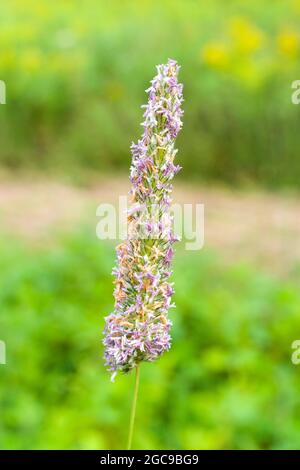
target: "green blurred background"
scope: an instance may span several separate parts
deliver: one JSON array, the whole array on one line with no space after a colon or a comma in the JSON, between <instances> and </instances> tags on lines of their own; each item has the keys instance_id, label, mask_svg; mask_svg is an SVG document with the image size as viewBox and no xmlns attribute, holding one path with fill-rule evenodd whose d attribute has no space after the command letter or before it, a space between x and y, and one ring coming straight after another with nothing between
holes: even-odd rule
<instances>
[{"instance_id":1,"label":"green blurred background","mask_svg":"<svg viewBox=\"0 0 300 470\"><path fill-rule=\"evenodd\" d=\"M99 241L95 235L95 207L106 198L104 193L97 199L96 187L112 186L107 199L120 195L113 183L116 177L126 181L130 161L129 144L139 137L144 90L155 72L154 66L172 56L183 66L180 77L184 84L184 128L178 140L181 194L209 194L206 245L200 252L186 252L179 243L174 268L176 310L171 314L174 325L172 350L155 364L143 364L134 447L152 449L300 448L300 369L291 363L291 343L300 336L299 254L300 109L291 103L291 83L300 77L300 0L247 1L239 0L184 1L88 0L83 1L2 0L0 4L0 79L7 83L7 104L0 107L1 144L0 149L0 338L7 344L7 365L0 365L0 448L112 449L125 447L134 376L119 376L112 385L103 365L101 340L104 318L113 308L111 269L114 263L114 243ZM255 213L266 219L265 225L251 226L251 240L243 235ZM64 227L70 207L79 218ZM81 209L88 190L93 195L87 211ZM52 221L62 205L66 208L61 220ZM238 214L229 224L225 222L230 214Z\"/></svg>"}]
</instances>

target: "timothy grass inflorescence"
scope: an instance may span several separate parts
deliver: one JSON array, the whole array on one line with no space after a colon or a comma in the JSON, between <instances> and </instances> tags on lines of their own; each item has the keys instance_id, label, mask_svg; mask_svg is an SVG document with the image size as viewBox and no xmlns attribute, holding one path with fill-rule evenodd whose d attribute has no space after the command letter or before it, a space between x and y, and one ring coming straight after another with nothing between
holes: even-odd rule
<instances>
[{"instance_id":1,"label":"timothy grass inflorescence","mask_svg":"<svg viewBox=\"0 0 300 470\"><path fill-rule=\"evenodd\" d=\"M181 168L173 163L177 151L174 146L176 137L182 126L182 85L177 80L179 67L176 61L169 59L167 64L157 66L157 74L151 82L151 86L147 90L149 99L145 109L143 126L145 131L137 144L132 144L131 189L131 206L128 212L128 238L117 247L117 265L113 272L115 279L115 310L106 319L105 336L104 340L106 364L114 377L118 370L128 372L142 361L153 361L170 348L171 343L170 330L171 322L168 317L168 309L174 306L171 301L173 286L169 279L172 273L170 267L173 255L173 245L177 238L173 233L172 218L170 208L173 177Z\"/></svg>"}]
</instances>

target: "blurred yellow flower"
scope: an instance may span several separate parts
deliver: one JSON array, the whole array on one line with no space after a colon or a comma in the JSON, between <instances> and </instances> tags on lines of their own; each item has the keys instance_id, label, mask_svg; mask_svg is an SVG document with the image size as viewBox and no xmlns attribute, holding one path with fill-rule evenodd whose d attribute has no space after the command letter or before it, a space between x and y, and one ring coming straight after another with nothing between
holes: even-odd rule
<instances>
[{"instance_id":1,"label":"blurred yellow flower","mask_svg":"<svg viewBox=\"0 0 300 470\"><path fill-rule=\"evenodd\" d=\"M277 39L277 43L279 51L285 55L292 57L294 57L297 55L299 47L299 39L296 33L295 33L291 31L283 31L278 35Z\"/></svg>"},{"instance_id":2,"label":"blurred yellow flower","mask_svg":"<svg viewBox=\"0 0 300 470\"><path fill-rule=\"evenodd\" d=\"M204 63L214 68L222 69L226 68L229 62L229 53L227 47L222 43L218 43L210 43L204 46L202 50L202 58Z\"/></svg>"},{"instance_id":3,"label":"blurred yellow flower","mask_svg":"<svg viewBox=\"0 0 300 470\"><path fill-rule=\"evenodd\" d=\"M252 24L244 18L239 17L235 17L230 20L229 25L229 33L235 42L236 46L241 50L245 52L251 52L255 51L260 48L262 44L264 39L264 35L262 31L256 26Z\"/></svg>"}]
</instances>

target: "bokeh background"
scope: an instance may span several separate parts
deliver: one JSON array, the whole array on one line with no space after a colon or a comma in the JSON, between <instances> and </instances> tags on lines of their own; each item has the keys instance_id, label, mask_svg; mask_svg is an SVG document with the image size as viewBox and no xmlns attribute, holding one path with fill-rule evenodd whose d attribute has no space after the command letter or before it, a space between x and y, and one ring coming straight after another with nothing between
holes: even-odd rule
<instances>
[{"instance_id":1,"label":"bokeh background","mask_svg":"<svg viewBox=\"0 0 300 470\"><path fill-rule=\"evenodd\" d=\"M7 365L0 365L0 449L116 449L125 448L133 386L133 376L119 376L113 385L103 365L101 340L104 318L113 308L111 269L114 263L114 243L96 239L96 207L102 202L114 202L129 189L130 142L139 138L144 91L155 72L155 65L172 56L181 64L185 98L184 128L178 140L178 163L184 168L176 181L176 201L205 203L205 248L198 252L186 252L184 243L178 244L174 268L176 310L171 313L173 323L173 349L155 364L143 364L134 443L134 448L159 449L274 449L300 448L300 367L291 363L291 343L300 337L300 248L299 143L300 108L291 103L291 83L299 78L300 52L300 0L217 0L205 1L149 0L60 0L12 0L0 2L0 79L7 83L7 104L0 106L1 143L0 148L0 339L7 343Z\"/></svg>"}]
</instances>

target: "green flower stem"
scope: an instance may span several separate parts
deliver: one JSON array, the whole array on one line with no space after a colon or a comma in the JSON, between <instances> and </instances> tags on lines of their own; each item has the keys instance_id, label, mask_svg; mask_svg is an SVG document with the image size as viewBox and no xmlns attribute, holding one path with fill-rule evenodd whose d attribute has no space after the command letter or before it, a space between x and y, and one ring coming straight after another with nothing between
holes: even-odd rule
<instances>
[{"instance_id":1,"label":"green flower stem","mask_svg":"<svg viewBox=\"0 0 300 470\"><path fill-rule=\"evenodd\" d=\"M132 441L134 428L136 409L137 401L139 385L140 377L140 365L139 363L136 367L136 374L135 379L134 394L131 411L130 421L129 432L127 450L130 450L132 445Z\"/></svg>"}]
</instances>

